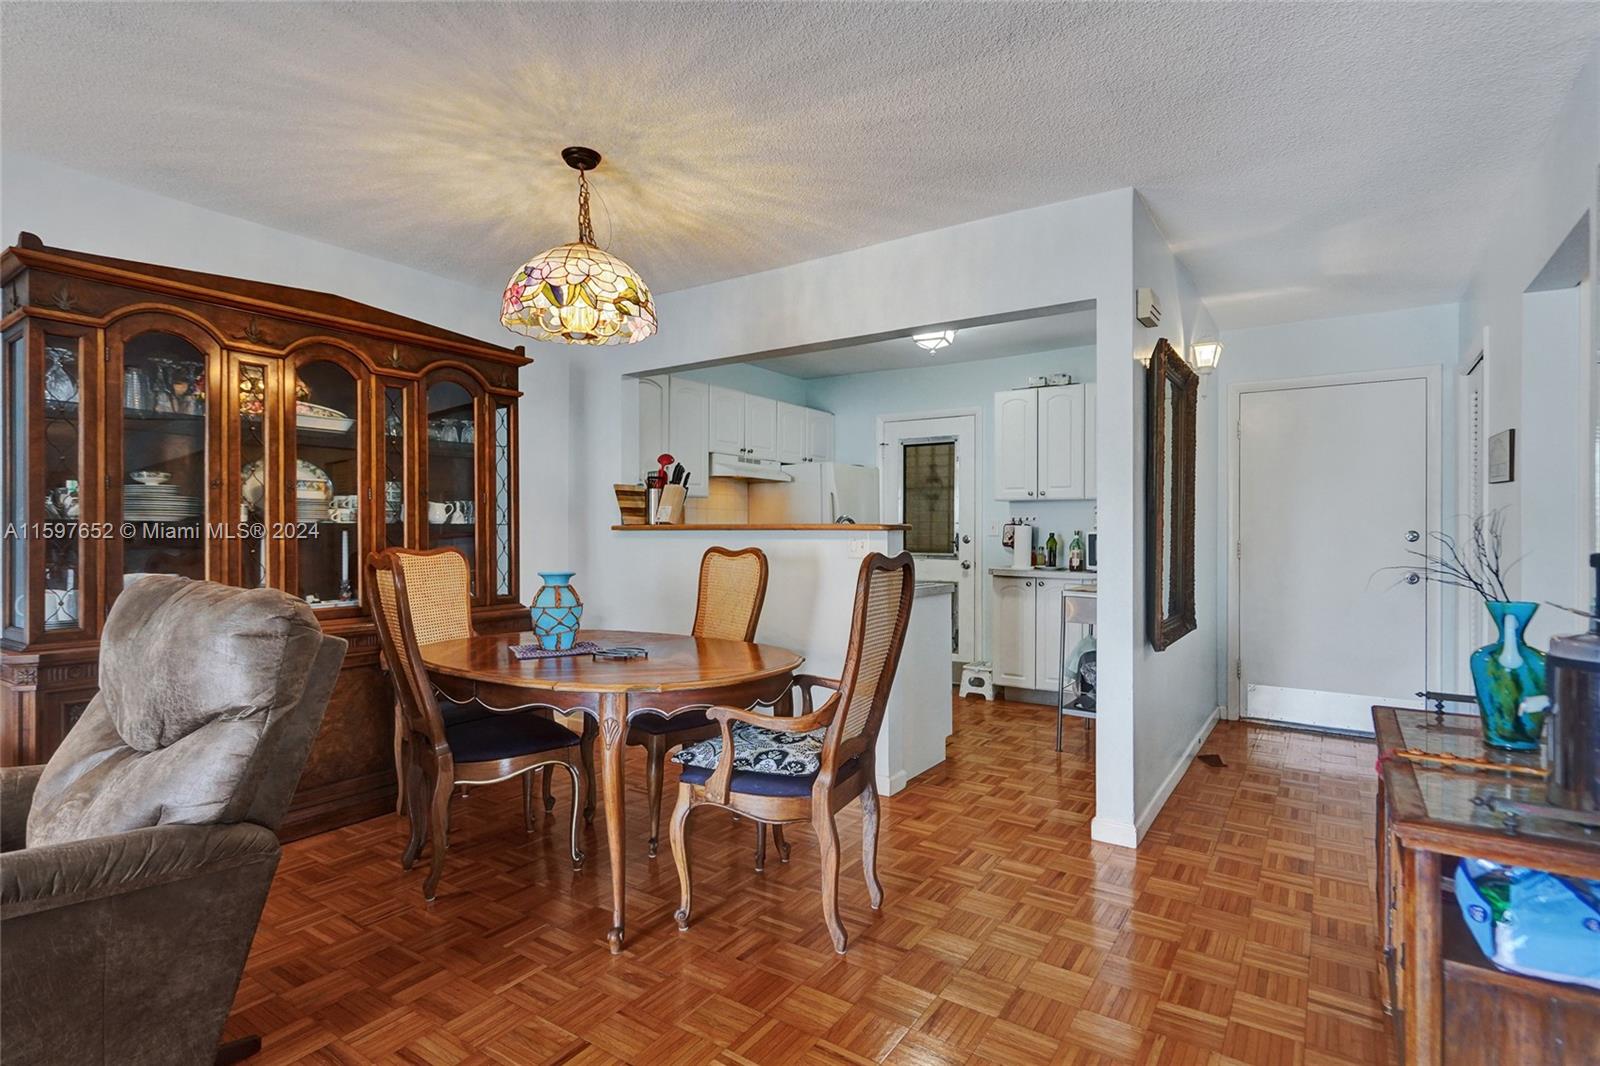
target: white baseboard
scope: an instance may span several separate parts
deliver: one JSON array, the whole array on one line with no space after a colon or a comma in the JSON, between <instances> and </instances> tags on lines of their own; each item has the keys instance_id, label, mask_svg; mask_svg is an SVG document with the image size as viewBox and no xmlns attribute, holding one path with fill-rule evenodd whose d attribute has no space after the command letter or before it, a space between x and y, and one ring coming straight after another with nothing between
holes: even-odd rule
<instances>
[{"instance_id":1,"label":"white baseboard","mask_svg":"<svg viewBox=\"0 0 1600 1066\"><path fill-rule=\"evenodd\" d=\"M1214 708L1174 766L1137 819L1135 826L1135 844L1143 837L1186 772L1223 713L1223 708L1219 706Z\"/></svg>"},{"instance_id":2,"label":"white baseboard","mask_svg":"<svg viewBox=\"0 0 1600 1066\"><path fill-rule=\"evenodd\" d=\"M1092 841L1128 848L1137 848L1139 833L1135 825L1128 822L1096 816L1092 819L1090 828Z\"/></svg>"}]
</instances>

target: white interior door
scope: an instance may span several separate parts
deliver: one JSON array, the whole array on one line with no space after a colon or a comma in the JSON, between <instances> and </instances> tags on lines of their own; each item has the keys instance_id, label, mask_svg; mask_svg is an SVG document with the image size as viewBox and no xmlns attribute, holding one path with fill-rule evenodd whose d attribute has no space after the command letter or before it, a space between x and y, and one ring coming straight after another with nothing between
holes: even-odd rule
<instances>
[{"instance_id":1,"label":"white interior door","mask_svg":"<svg viewBox=\"0 0 1600 1066\"><path fill-rule=\"evenodd\" d=\"M915 555L918 580L954 582L952 659L960 663L972 661L978 647L978 545L975 460L977 421L975 414L935 417L881 418L880 477L884 522L907 522L906 549Z\"/></svg>"},{"instance_id":2,"label":"white interior door","mask_svg":"<svg viewBox=\"0 0 1600 1066\"><path fill-rule=\"evenodd\" d=\"M1407 549L1427 547L1430 509L1429 479L1430 415L1427 378L1419 377L1246 391L1239 396L1237 543L1240 693L1245 715L1306 725L1371 732L1370 706L1375 703L1416 704L1412 694L1426 687L1428 651L1428 582L1406 567L1414 562Z\"/></svg>"}]
</instances>

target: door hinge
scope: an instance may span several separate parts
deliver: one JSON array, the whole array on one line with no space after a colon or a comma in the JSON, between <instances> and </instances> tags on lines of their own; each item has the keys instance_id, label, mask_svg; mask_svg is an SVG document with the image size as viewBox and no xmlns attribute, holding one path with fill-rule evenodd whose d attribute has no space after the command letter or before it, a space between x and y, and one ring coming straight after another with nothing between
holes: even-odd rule
<instances>
[{"instance_id":1,"label":"door hinge","mask_svg":"<svg viewBox=\"0 0 1600 1066\"><path fill-rule=\"evenodd\" d=\"M1236 680L1242 680L1242 661L1237 659L1235 661L1235 671L1234 671Z\"/></svg>"},{"instance_id":2,"label":"door hinge","mask_svg":"<svg viewBox=\"0 0 1600 1066\"><path fill-rule=\"evenodd\" d=\"M1236 440L1242 440L1242 421L1236 421L1235 428L1235 434Z\"/></svg>"},{"instance_id":3,"label":"door hinge","mask_svg":"<svg viewBox=\"0 0 1600 1066\"><path fill-rule=\"evenodd\" d=\"M1236 541L1235 548L1235 556L1236 560L1242 560L1242 543Z\"/></svg>"}]
</instances>

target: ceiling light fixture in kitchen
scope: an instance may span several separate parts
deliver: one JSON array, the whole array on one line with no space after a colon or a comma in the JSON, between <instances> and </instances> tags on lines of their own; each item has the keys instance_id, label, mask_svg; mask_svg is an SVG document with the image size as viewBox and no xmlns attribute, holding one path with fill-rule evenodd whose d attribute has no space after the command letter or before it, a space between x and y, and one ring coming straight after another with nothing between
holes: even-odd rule
<instances>
[{"instance_id":1,"label":"ceiling light fixture in kitchen","mask_svg":"<svg viewBox=\"0 0 1600 1066\"><path fill-rule=\"evenodd\" d=\"M595 345L635 343L656 333L657 321L649 289L631 266L597 246L591 224L587 172L598 166L602 156L590 148L575 146L562 150L564 162L579 172L578 239L536 256L516 271L504 293L502 323L509 329L542 341Z\"/></svg>"},{"instance_id":2,"label":"ceiling light fixture in kitchen","mask_svg":"<svg viewBox=\"0 0 1600 1066\"><path fill-rule=\"evenodd\" d=\"M938 331L920 333L912 336L913 341L925 350L931 352L936 352L951 345L956 336L957 331L953 329L947 329Z\"/></svg>"}]
</instances>

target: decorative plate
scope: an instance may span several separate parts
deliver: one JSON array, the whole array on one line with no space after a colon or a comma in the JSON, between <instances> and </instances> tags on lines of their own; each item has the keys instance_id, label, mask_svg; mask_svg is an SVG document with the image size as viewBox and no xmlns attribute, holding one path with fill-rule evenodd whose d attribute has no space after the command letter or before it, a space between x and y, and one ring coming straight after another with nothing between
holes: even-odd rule
<instances>
[{"instance_id":1,"label":"decorative plate","mask_svg":"<svg viewBox=\"0 0 1600 1066\"><path fill-rule=\"evenodd\" d=\"M309 501L314 499L327 500L333 496L333 483L328 474L316 465L302 459L297 461L296 499L302 501ZM264 460L256 460L243 468L241 475L243 501L254 510L261 510L264 494Z\"/></svg>"}]
</instances>

